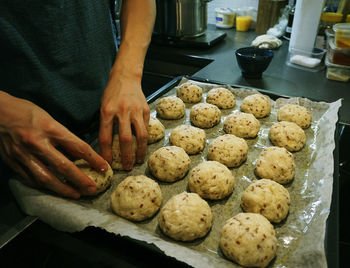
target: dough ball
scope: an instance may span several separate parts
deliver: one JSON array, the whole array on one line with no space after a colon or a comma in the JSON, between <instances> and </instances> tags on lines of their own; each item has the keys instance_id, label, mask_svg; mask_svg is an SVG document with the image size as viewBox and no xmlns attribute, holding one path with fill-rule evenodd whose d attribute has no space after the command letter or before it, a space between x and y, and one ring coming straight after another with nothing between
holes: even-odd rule
<instances>
[{"instance_id":1,"label":"dough ball","mask_svg":"<svg viewBox=\"0 0 350 268\"><path fill-rule=\"evenodd\" d=\"M272 146L274 147L269 147L264 149L260 154L258 159L255 164L255 174L261 178L269 179L281 184L285 184L291 181L295 174L295 167L296 167L293 154L283 147L276 147Z\"/></svg>"},{"instance_id":2,"label":"dough ball","mask_svg":"<svg viewBox=\"0 0 350 268\"><path fill-rule=\"evenodd\" d=\"M220 109L216 106L208 103L200 103L193 106L190 111L190 119L193 125L194 125L201 128L210 128L214 126L220 122L221 117L221 113Z\"/></svg>"},{"instance_id":3,"label":"dough ball","mask_svg":"<svg viewBox=\"0 0 350 268\"><path fill-rule=\"evenodd\" d=\"M235 112L226 117L223 124L223 128L226 133L235 135L242 138L252 138L256 137L258 132L259 132L260 127L260 123L252 114L237 112Z\"/></svg>"},{"instance_id":4,"label":"dough ball","mask_svg":"<svg viewBox=\"0 0 350 268\"><path fill-rule=\"evenodd\" d=\"M282 221L287 215L289 210L290 204L290 196L288 190L286 189L280 184L274 181L267 179L262 179L254 182L249 185L243 193L241 200L241 206L245 212L258 213L264 216L271 222L278 223Z\"/></svg>"},{"instance_id":5,"label":"dough ball","mask_svg":"<svg viewBox=\"0 0 350 268\"><path fill-rule=\"evenodd\" d=\"M150 144L158 141L164 137L165 135L165 128L163 124L156 118L155 117L151 117L149 122L148 139L148 144Z\"/></svg>"},{"instance_id":6,"label":"dough ball","mask_svg":"<svg viewBox=\"0 0 350 268\"><path fill-rule=\"evenodd\" d=\"M262 215L254 213L240 213L228 220L221 230L220 247L227 258L232 260L245 267L266 267L275 256L277 248L277 240L273 225Z\"/></svg>"},{"instance_id":7,"label":"dough ball","mask_svg":"<svg viewBox=\"0 0 350 268\"><path fill-rule=\"evenodd\" d=\"M120 147L119 136L120 135L116 134L113 136L112 147L112 162L111 167L116 170L124 170L122 164L121 152ZM136 138L135 136L131 136L133 137L132 149L132 153L133 163L134 164L136 156L137 144Z\"/></svg>"},{"instance_id":8,"label":"dough ball","mask_svg":"<svg viewBox=\"0 0 350 268\"><path fill-rule=\"evenodd\" d=\"M190 162L191 162L189 157L186 153L181 147L173 146L166 146L159 149L152 153L148 160L148 166L153 176L162 181L169 182L173 182L181 179L185 176L188 171L190 167Z\"/></svg>"},{"instance_id":9,"label":"dough ball","mask_svg":"<svg viewBox=\"0 0 350 268\"><path fill-rule=\"evenodd\" d=\"M310 126L312 118L311 113L308 109L302 106L293 104L288 104L281 107L278 112L278 121L288 121L296 123L299 126L304 129L308 128Z\"/></svg>"},{"instance_id":10,"label":"dough ball","mask_svg":"<svg viewBox=\"0 0 350 268\"><path fill-rule=\"evenodd\" d=\"M204 200L197 194L184 192L170 198L161 210L158 219L159 226L163 233L176 240L185 241L191 241L195 239L200 238L206 235L212 226L212 214L211 209L205 200Z\"/></svg>"},{"instance_id":11,"label":"dough ball","mask_svg":"<svg viewBox=\"0 0 350 268\"><path fill-rule=\"evenodd\" d=\"M87 176L93 181L95 182L97 190L96 189L96 194L100 193L104 191L109 187L111 183L111 179L113 175L113 171L109 164L107 162L108 168L108 169L104 174L97 171L90 166L88 162L83 159L79 159L74 162L75 165Z\"/></svg>"},{"instance_id":12,"label":"dough ball","mask_svg":"<svg viewBox=\"0 0 350 268\"><path fill-rule=\"evenodd\" d=\"M112 210L117 214L127 219L134 221L141 221L149 218L153 216L160 207L162 202L162 195L161 190L158 184L153 180L143 175L137 176L130 176L124 179L116 188L110 197Z\"/></svg>"},{"instance_id":13,"label":"dough ball","mask_svg":"<svg viewBox=\"0 0 350 268\"><path fill-rule=\"evenodd\" d=\"M287 149L288 151L292 152L299 151L305 144L306 140L306 136L302 128L297 125L297 124L293 122L282 121L273 124L270 129L269 133L269 137L272 143L276 146L283 147Z\"/></svg>"},{"instance_id":14,"label":"dough ball","mask_svg":"<svg viewBox=\"0 0 350 268\"><path fill-rule=\"evenodd\" d=\"M261 94L254 94L248 96L244 98L242 104L240 108L243 112L252 114L257 118L261 118L265 117L270 114L271 110L271 106L269 98Z\"/></svg>"},{"instance_id":15,"label":"dough ball","mask_svg":"<svg viewBox=\"0 0 350 268\"><path fill-rule=\"evenodd\" d=\"M179 97L183 102L188 103L196 103L201 101L202 95L202 88L197 85L189 83L183 83L177 90L177 97Z\"/></svg>"},{"instance_id":16,"label":"dough ball","mask_svg":"<svg viewBox=\"0 0 350 268\"><path fill-rule=\"evenodd\" d=\"M179 98L174 96L170 96L168 97L164 97L160 99L156 107L157 114L162 118L165 119L177 119L182 118L185 114L185 105L183 101Z\"/></svg>"},{"instance_id":17,"label":"dough ball","mask_svg":"<svg viewBox=\"0 0 350 268\"><path fill-rule=\"evenodd\" d=\"M234 188L235 181L234 177L229 169L224 165L216 161L206 161L201 163L191 170L190 174L189 183L189 188L191 192L195 192L203 198L208 199L216 200L224 198L230 194L231 194Z\"/></svg>"},{"instance_id":18,"label":"dough ball","mask_svg":"<svg viewBox=\"0 0 350 268\"><path fill-rule=\"evenodd\" d=\"M247 159L248 147L247 142L243 139L231 134L226 134L221 136L220 136L215 139L210 143L208 153L208 159L220 162L228 167L237 167L243 163Z\"/></svg>"},{"instance_id":19,"label":"dough ball","mask_svg":"<svg viewBox=\"0 0 350 268\"><path fill-rule=\"evenodd\" d=\"M169 140L171 145L175 145L182 148L189 154L196 154L201 152L204 148L206 140L206 135L204 130L199 128L188 125L180 125L173 129L173 131L171 132Z\"/></svg>"},{"instance_id":20,"label":"dough ball","mask_svg":"<svg viewBox=\"0 0 350 268\"><path fill-rule=\"evenodd\" d=\"M206 102L215 105L221 109L225 109L232 108L235 106L236 102L235 98L231 91L229 89L223 88L219 87L221 88L214 88L212 89L207 93Z\"/></svg>"}]
</instances>

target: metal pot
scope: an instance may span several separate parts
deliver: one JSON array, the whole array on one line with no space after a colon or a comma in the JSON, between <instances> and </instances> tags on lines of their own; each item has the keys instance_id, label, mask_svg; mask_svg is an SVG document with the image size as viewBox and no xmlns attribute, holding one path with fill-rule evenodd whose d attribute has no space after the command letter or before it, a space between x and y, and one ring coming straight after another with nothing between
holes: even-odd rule
<instances>
[{"instance_id":1,"label":"metal pot","mask_svg":"<svg viewBox=\"0 0 350 268\"><path fill-rule=\"evenodd\" d=\"M166 37L174 38L187 37L196 37L202 35L206 31L207 27L207 3L212 0L156 0L157 13L154 31L155 34L162 35Z\"/></svg>"}]
</instances>

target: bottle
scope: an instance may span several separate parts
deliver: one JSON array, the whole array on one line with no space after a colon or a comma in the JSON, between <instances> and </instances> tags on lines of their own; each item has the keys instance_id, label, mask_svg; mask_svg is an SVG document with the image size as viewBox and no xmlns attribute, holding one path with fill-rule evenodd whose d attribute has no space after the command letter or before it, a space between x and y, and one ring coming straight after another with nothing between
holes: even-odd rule
<instances>
[{"instance_id":1,"label":"bottle","mask_svg":"<svg viewBox=\"0 0 350 268\"><path fill-rule=\"evenodd\" d=\"M290 0L288 6L289 4L289 7L288 22L284 36L285 39L290 40L292 30L293 18L294 20L295 5L296 1L292 0Z\"/></svg>"}]
</instances>

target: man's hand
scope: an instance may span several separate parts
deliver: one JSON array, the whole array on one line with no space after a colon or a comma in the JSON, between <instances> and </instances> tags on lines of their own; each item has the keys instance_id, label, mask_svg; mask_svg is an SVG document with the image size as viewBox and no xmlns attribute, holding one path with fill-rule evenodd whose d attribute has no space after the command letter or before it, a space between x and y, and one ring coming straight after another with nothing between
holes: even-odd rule
<instances>
[{"instance_id":1,"label":"man's hand","mask_svg":"<svg viewBox=\"0 0 350 268\"><path fill-rule=\"evenodd\" d=\"M104 92L101 105L101 117L99 138L99 142L102 156L110 163L112 162L112 152L111 152L114 124L118 123L123 168L129 171L132 167L132 130L131 126L133 126L136 133L137 143L136 162L139 163L143 162L147 147L148 128L150 111L141 88L141 81L143 70L143 66L148 46L150 42L155 19L156 9L154 0L123 0L121 15L121 42L116 60L111 70L109 80Z\"/></svg>"},{"instance_id":2,"label":"man's hand","mask_svg":"<svg viewBox=\"0 0 350 268\"><path fill-rule=\"evenodd\" d=\"M95 169L102 172L106 171L108 167L104 159L93 150L88 144L81 140L52 118L49 114L39 107L28 101L14 97L6 93L0 91L0 157L6 163L17 173L23 178L25 183L32 187L48 189L62 196L73 198L79 198L81 194L88 195L96 193L96 184L91 180L64 155L56 148L62 149L66 153L76 159L81 158L86 160ZM68 182L65 183L56 177L47 166L62 176Z\"/></svg>"},{"instance_id":3,"label":"man's hand","mask_svg":"<svg viewBox=\"0 0 350 268\"><path fill-rule=\"evenodd\" d=\"M101 119L99 137L99 143L102 156L110 163L112 162L112 139L113 131L116 122L118 122L120 147L122 156L122 162L124 170L129 170L133 168L132 135L131 124L134 128L136 133L137 142L136 163L143 163L147 148L148 129L150 110L142 91L140 83L137 79L131 79L120 75L110 80L104 92L101 105Z\"/></svg>"}]
</instances>

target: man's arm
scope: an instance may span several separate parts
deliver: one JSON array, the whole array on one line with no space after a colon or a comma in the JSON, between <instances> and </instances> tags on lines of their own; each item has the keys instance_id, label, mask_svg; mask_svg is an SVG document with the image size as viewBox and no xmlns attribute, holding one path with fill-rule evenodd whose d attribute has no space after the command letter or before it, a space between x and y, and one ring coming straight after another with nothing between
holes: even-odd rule
<instances>
[{"instance_id":1,"label":"man's arm","mask_svg":"<svg viewBox=\"0 0 350 268\"><path fill-rule=\"evenodd\" d=\"M142 163L147 149L148 125L150 111L141 87L141 81L145 57L151 38L155 19L156 9L154 0L124 0L122 5L121 18L121 43L116 60L110 73L110 77L102 98L101 107L101 119L99 137L99 142L102 156L111 164L112 158L112 154L111 150L114 122L118 122L123 167L128 170L132 168L133 161L132 156L132 132L131 125L135 128L138 147L136 154L136 163Z\"/></svg>"}]
</instances>

